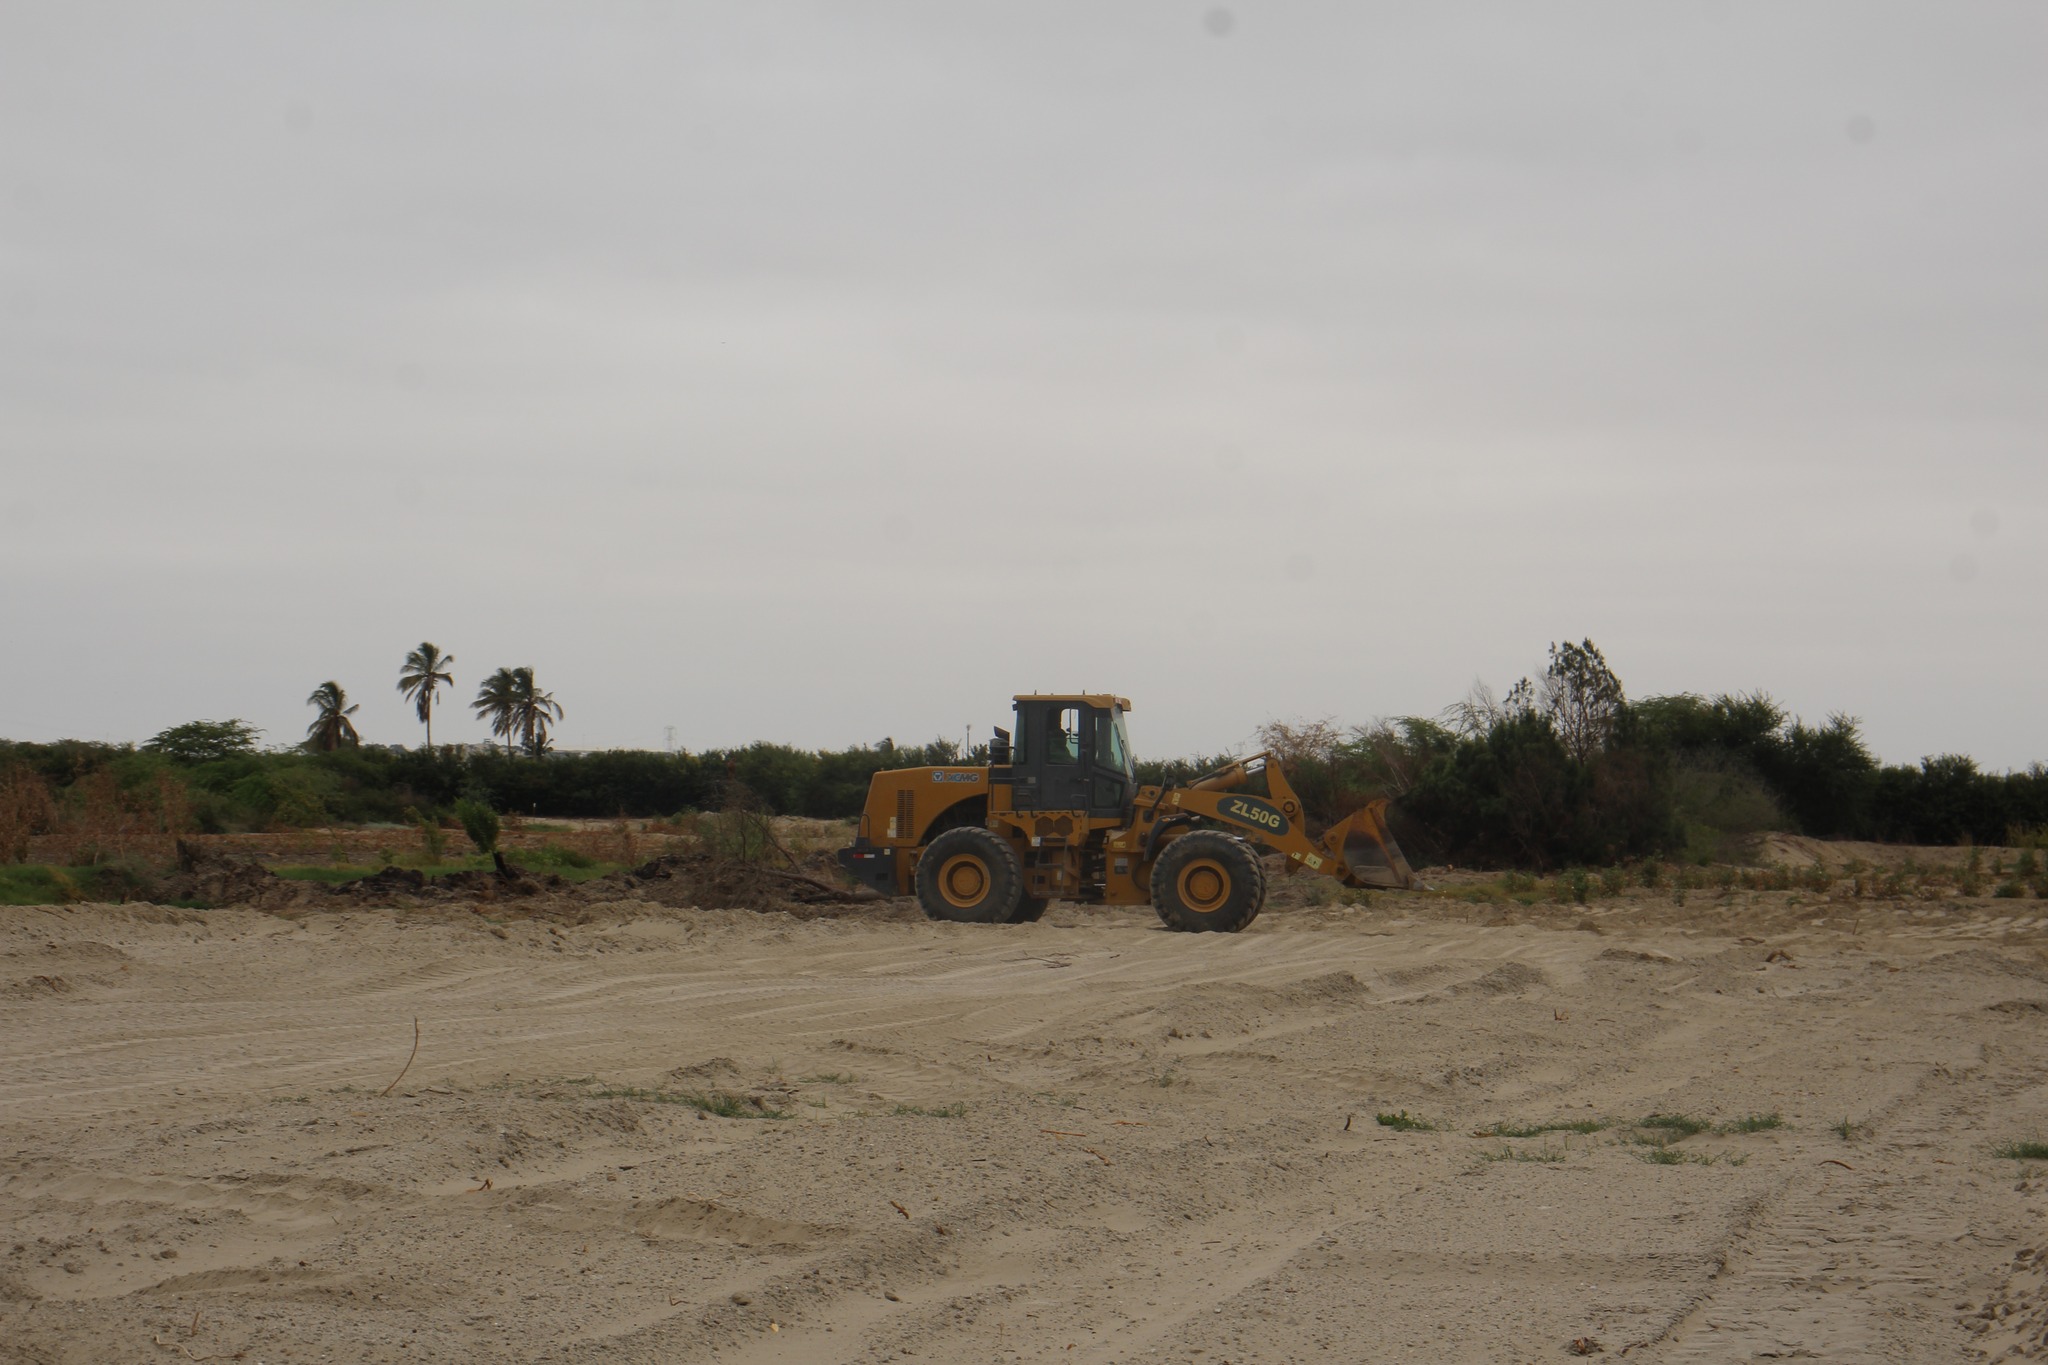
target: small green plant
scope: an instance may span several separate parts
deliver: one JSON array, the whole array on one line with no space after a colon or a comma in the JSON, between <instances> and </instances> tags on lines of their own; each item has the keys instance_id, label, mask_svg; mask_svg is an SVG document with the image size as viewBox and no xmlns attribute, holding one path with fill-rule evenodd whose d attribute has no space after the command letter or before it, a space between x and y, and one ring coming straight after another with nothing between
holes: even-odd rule
<instances>
[{"instance_id":1,"label":"small green plant","mask_svg":"<svg viewBox=\"0 0 2048 1365\"><path fill-rule=\"evenodd\" d=\"M1708 1166L1723 1163L1732 1166L1740 1166L1746 1163L1747 1157L1742 1155L1703 1153L1681 1150L1673 1147L1657 1146L1636 1153L1639 1159L1651 1164L1670 1166L1689 1164Z\"/></svg>"},{"instance_id":2,"label":"small green plant","mask_svg":"<svg viewBox=\"0 0 2048 1365\"><path fill-rule=\"evenodd\" d=\"M1554 1164L1567 1160L1574 1154L1568 1149L1547 1145L1537 1149L1517 1149L1505 1146L1496 1151L1481 1151L1476 1154L1481 1162L1504 1162Z\"/></svg>"},{"instance_id":3,"label":"small green plant","mask_svg":"<svg viewBox=\"0 0 2048 1365\"><path fill-rule=\"evenodd\" d=\"M1643 1140L1658 1145L1672 1144L1709 1129L1712 1125L1706 1121L1684 1115L1653 1114L1636 1121L1635 1126Z\"/></svg>"},{"instance_id":4,"label":"small green plant","mask_svg":"<svg viewBox=\"0 0 2048 1365\"><path fill-rule=\"evenodd\" d=\"M1153 1083L1158 1087L1167 1088L1177 1083L1178 1079L1172 1069L1168 1068L1153 1079Z\"/></svg>"},{"instance_id":5,"label":"small green plant","mask_svg":"<svg viewBox=\"0 0 2048 1365\"><path fill-rule=\"evenodd\" d=\"M522 864L563 867L578 869L590 869L598 866L598 860L587 853L550 841L538 849L522 852L519 856Z\"/></svg>"},{"instance_id":6,"label":"small green plant","mask_svg":"<svg viewBox=\"0 0 2048 1365\"><path fill-rule=\"evenodd\" d=\"M496 850L501 830L499 815L483 802L464 797L455 804L455 814L470 840L480 852L488 854Z\"/></svg>"},{"instance_id":7,"label":"small green plant","mask_svg":"<svg viewBox=\"0 0 2048 1365\"><path fill-rule=\"evenodd\" d=\"M849 1073L822 1073L800 1078L800 1083L807 1084L843 1085L855 1083L856 1077Z\"/></svg>"},{"instance_id":8,"label":"small green plant","mask_svg":"<svg viewBox=\"0 0 2048 1365\"><path fill-rule=\"evenodd\" d=\"M1858 1126L1854 1124L1846 1117L1837 1124L1832 1126L1831 1130L1836 1132L1844 1141L1853 1140L1858 1131Z\"/></svg>"},{"instance_id":9,"label":"small green plant","mask_svg":"<svg viewBox=\"0 0 2048 1365\"><path fill-rule=\"evenodd\" d=\"M1599 875L1601 893L1609 898L1621 895L1628 885L1628 874L1626 869L1618 866L1603 869Z\"/></svg>"},{"instance_id":10,"label":"small green plant","mask_svg":"<svg viewBox=\"0 0 2048 1365\"><path fill-rule=\"evenodd\" d=\"M968 1110L964 1103L955 1103L950 1105L931 1107L901 1104L896 1105L891 1111L892 1115L938 1118L962 1118Z\"/></svg>"},{"instance_id":11,"label":"small green plant","mask_svg":"<svg viewBox=\"0 0 2048 1365\"><path fill-rule=\"evenodd\" d=\"M1784 1121L1779 1113L1775 1111L1767 1114L1751 1114L1722 1125L1720 1131L1727 1133L1753 1133L1781 1128L1785 1126Z\"/></svg>"},{"instance_id":12,"label":"small green plant","mask_svg":"<svg viewBox=\"0 0 2048 1365\"><path fill-rule=\"evenodd\" d=\"M771 1106L759 1098L738 1095L722 1090L694 1091L669 1091L626 1086L609 1087L592 1092L591 1098L619 1098L645 1103L683 1105L720 1118L781 1120L791 1117L789 1112Z\"/></svg>"},{"instance_id":13,"label":"small green plant","mask_svg":"<svg viewBox=\"0 0 2048 1365\"><path fill-rule=\"evenodd\" d=\"M1661 862L1654 860L1646 860L1639 867L1637 876L1642 886L1650 890L1657 890L1665 880L1666 870Z\"/></svg>"},{"instance_id":14,"label":"small green plant","mask_svg":"<svg viewBox=\"0 0 2048 1365\"><path fill-rule=\"evenodd\" d=\"M1554 899L1561 903L1567 902L1583 905L1591 898L1592 881L1583 869L1570 869L1556 878Z\"/></svg>"},{"instance_id":15,"label":"small green plant","mask_svg":"<svg viewBox=\"0 0 2048 1365\"><path fill-rule=\"evenodd\" d=\"M2036 850L2030 846L2022 849L2014 864L2013 877L2017 880L2028 880L2039 874L2040 867Z\"/></svg>"},{"instance_id":16,"label":"small green plant","mask_svg":"<svg viewBox=\"0 0 2048 1365\"><path fill-rule=\"evenodd\" d=\"M1995 1149L1993 1155L2001 1159L2022 1160L2048 1160L2048 1142L2032 1141L2008 1142Z\"/></svg>"},{"instance_id":17,"label":"small green plant","mask_svg":"<svg viewBox=\"0 0 2048 1365\"><path fill-rule=\"evenodd\" d=\"M1480 1135L1507 1138L1528 1138L1556 1132L1590 1134L1604 1130L1609 1125L1605 1119L1580 1119L1527 1125L1504 1122L1495 1124L1486 1129L1480 1130Z\"/></svg>"},{"instance_id":18,"label":"small green plant","mask_svg":"<svg viewBox=\"0 0 2048 1365\"><path fill-rule=\"evenodd\" d=\"M2018 879L2009 879L1997 886L1993 892L1994 898L2010 898L2015 899L2025 897L2026 887Z\"/></svg>"},{"instance_id":19,"label":"small green plant","mask_svg":"<svg viewBox=\"0 0 2048 1365\"><path fill-rule=\"evenodd\" d=\"M1538 884L1534 876L1511 869L1502 874L1500 882L1501 890L1511 896L1534 891Z\"/></svg>"},{"instance_id":20,"label":"small green plant","mask_svg":"<svg viewBox=\"0 0 2048 1365\"><path fill-rule=\"evenodd\" d=\"M426 817L414 806L407 805L402 813L404 819L419 830L422 843L422 850L429 862L436 863L442 862L445 839L437 822Z\"/></svg>"},{"instance_id":21,"label":"small green plant","mask_svg":"<svg viewBox=\"0 0 2048 1365\"><path fill-rule=\"evenodd\" d=\"M1436 1124L1420 1117L1411 1115L1404 1109L1397 1112L1375 1114L1376 1122L1381 1126L1401 1131L1433 1131L1437 1128Z\"/></svg>"},{"instance_id":22,"label":"small green plant","mask_svg":"<svg viewBox=\"0 0 2048 1365\"><path fill-rule=\"evenodd\" d=\"M1982 894L1983 886L1982 848L1972 846L1966 865L1958 881L1958 885L1961 895L1968 897L1975 897Z\"/></svg>"}]
</instances>

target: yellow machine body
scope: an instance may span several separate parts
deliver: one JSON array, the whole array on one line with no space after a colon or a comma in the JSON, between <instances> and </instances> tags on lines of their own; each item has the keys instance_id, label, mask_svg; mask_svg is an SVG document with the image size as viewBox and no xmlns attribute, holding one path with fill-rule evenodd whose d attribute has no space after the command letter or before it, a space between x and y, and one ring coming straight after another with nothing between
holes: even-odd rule
<instances>
[{"instance_id":1,"label":"yellow machine body","mask_svg":"<svg viewBox=\"0 0 2048 1365\"><path fill-rule=\"evenodd\" d=\"M1406 888L1417 882L1385 822L1386 801L1375 800L1312 839L1301 802L1272 754L1255 754L1184 785L1137 786L1122 720L1131 703L1108 693L1018 695L1015 737L1000 727L987 764L893 770L874 774L854 845L840 852L841 864L884 894L917 894L932 918L998 921L1036 918L1050 899L1118 905L1153 904L1175 928L1243 928L1264 901L1264 873L1250 848L1282 854L1287 871L1323 874L1351 887ZM1198 833L1204 842L1175 850L1175 844ZM936 845L941 865L925 866Z\"/></svg>"}]
</instances>

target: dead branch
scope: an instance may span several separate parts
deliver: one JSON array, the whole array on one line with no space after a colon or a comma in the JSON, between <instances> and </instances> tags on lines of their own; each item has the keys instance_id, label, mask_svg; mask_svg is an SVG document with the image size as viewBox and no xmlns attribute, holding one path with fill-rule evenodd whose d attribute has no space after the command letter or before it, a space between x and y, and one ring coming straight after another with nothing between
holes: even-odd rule
<instances>
[{"instance_id":1,"label":"dead branch","mask_svg":"<svg viewBox=\"0 0 2048 1365\"><path fill-rule=\"evenodd\" d=\"M838 903L861 903L881 898L871 892L863 894L832 886L808 874L765 867L755 867L755 871L760 875L801 886L813 894L815 898Z\"/></svg>"},{"instance_id":2,"label":"dead branch","mask_svg":"<svg viewBox=\"0 0 2048 1365\"><path fill-rule=\"evenodd\" d=\"M420 1040L420 1025L418 1017L414 1019L415 1035L412 1050L405 1065L391 1083L380 1093L380 1097L389 1095L409 1069L418 1051Z\"/></svg>"}]
</instances>

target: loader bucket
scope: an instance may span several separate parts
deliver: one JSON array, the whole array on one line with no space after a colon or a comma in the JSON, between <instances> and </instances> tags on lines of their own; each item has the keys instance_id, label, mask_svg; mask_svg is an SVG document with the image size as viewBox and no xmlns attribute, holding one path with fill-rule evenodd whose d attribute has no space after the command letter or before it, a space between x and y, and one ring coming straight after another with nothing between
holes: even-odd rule
<instances>
[{"instance_id":1,"label":"loader bucket","mask_svg":"<svg viewBox=\"0 0 2048 1365\"><path fill-rule=\"evenodd\" d=\"M1323 839L1324 848L1342 861L1346 871L1344 880L1351 885L1392 889L1410 889L1420 884L1387 826L1385 819L1387 800L1374 800L1327 831Z\"/></svg>"}]
</instances>

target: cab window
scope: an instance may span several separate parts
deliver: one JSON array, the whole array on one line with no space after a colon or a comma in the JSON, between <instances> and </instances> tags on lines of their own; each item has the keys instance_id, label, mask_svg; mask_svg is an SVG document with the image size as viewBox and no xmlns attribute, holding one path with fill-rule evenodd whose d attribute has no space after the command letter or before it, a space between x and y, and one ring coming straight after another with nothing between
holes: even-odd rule
<instances>
[{"instance_id":1,"label":"cab window","mask_svg":"<svg viewBox=\"0 0 2048 1365\"><path fill-rule=\"evenodd\" d=\"M1095 765L1129 775L1131 770L1121 711L1113 711L1101 715L1098 722L1095 751Z\"/></svg>"},{"instance_id":2,"label":"cab window","mask_svg":"<svg viewBox=\"0 0 2048 1365\"><path fill-rule=\"evenodd\" d=\"M1052 714L1047 736L1046 756L1048 763L1076 765L1080 760L1081 750L1079 707L1066 707Z\"/></svg>"}]
</instances>

